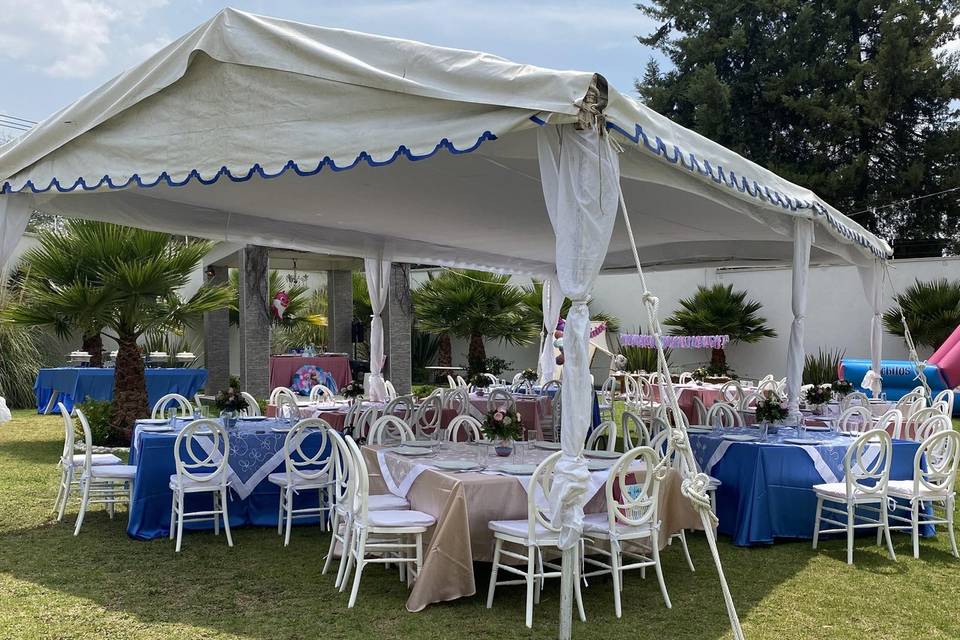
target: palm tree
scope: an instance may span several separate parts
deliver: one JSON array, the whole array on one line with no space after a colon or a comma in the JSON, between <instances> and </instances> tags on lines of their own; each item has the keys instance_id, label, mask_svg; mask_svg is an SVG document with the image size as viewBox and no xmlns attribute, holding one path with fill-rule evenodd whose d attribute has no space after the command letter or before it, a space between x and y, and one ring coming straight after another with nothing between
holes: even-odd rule
<instances>
[{"instance_id":1,"label":"palm tree","mask_svg":"<svg viewBox=\"0 0 960 640\"><path fill-rule=\"evenodd\" d=\"M135 421L148 413L144 366L137 340L149 333L182 330L206 312L232 306L232 292L229 286L202 286L189 300L183 301L176 291L186 284L203 257L213 247L211 242L175 240L166 234L99 222L72 220L61 233L73 240L62 245L89 252L97 257L96 268L90 273L78 274L74 280L55 283L29 276L25 279L23 301L7 308L4 317L21 324L52 327L60 336L68 335L73 329L99 326L119 344L115 370L112 425L120 432L129 433ZM27 254L24 272L36 273L31 258L42 259L40 254Z\"/></svg>"},{"instance_id":2,"label":"palm tree","mask_svg":"<svg viewBox=\"0 0 960 640\"><path fill-rule=\"evenodd\" d=\"M679 300L680 307L663 324L672 327L672 335L728 335L731 343L755 343L764 338L776 337L776 331L766 325L766 319L757 314L762 308L762 303L746 300L747 291L733 291L733 284L725 285L719 283L710 287L700 286L692 297ZM719 374L728 372L724 349L712 349L710 369Z\"/></svg>"},{"instance_id":3,"label":"palm tree","mask_svg":"<svg viewBox=\"0 0 960 640\"><path fill-rule=\"evenodd\" d=\"M525 345L535 340L540 329L536 319L531 317L524 304L525 294L524 289L508 284L511 277L474 270L445 270L439 276L431 277L413 292L414 309L420 331L438 334L441 338L439 361L441 366L449 366L450 348L444 345L444 335L469 339L468 368L471 374L484 371L486 358L485 339L494 339L508 344Z\"/></svg>"},{"instance_id":4,"label":"palm tree","mask_svg":"<svg viewBox=\"0 0 960 640\"><path fill-rule=\"evenodd\" d=\"M328 321L327 314L328 302L326 289L317 289L304 296L301 303L300 299L295 310L297 320L286 325L280 325L273 333L273 341L275 349L280 352L284 352L292 348L299 348L308 345L326 345L328 334ZM292 297L288 310L294 306Z\"/></svg>"},{"instance_id":5,"label":"palm tree","mask_svg":"<svg viewBox=\"0 0 960 640\"><path fill-rule=\"evenodd\" d=\"M526 311L535 321L539 329L543 322L542 297L543 283L538 280L533 280L531 285L523 288L524 292L524 304ZM611 314L601 311L591 311L590 316L591 321L606 323L607 330L611 335L620 331L619 319ZM560 318L566 318L573 301L565 297L560 310Z\"/></svg>"},{"instance_id":6,"label":"palm tree","mask_svg":"<svg viewBox=\"0 0 960 640\"><path fill-rule=\"evenodd\" d=\"M358 323L366 329L370 326L373 311L364 273L355 271L352 274L352 292L353 304L352 311L353 321ZM363 334L368 337L357 345L357 357L362 360L369 358L369 336L365 333Z\"/></svg>"},{"instance_id":7,"label":"palm tree","mask_svg":"<svg viewBox=\"0 0 960 640\"><path fill-rule=\"evenodd\" d=\"M915 344L937 349L960 323L960 282L941 278L927 282L917 281L902 293L895 296L896 305L885 312L883 316L883 323L889 333L899 336L904 336L904 330L898 307L902 309Z\"/></svg>"},{"instance_id":8,"label":"palm tree","mask_svg":"<svg viewBox=\"0 0 960 640\"><path fill-rule=\"evenodd\" d=\"M281 274L275 270L270 270L268 278L268 298L266 302L269 308L278 292L286 293L288 303L282 318L278 318L271 312L270 316L274 327L291 327L297 324L310 321L309 316L313 315L305 308L310 304L309 287L302 285L292 285L288 286L283 282ZM239 270L231 269L229 275L230 286L234 295L233 306L230 312L230 321L234 326L239 325Z\"/></svg>"}]
</instances>

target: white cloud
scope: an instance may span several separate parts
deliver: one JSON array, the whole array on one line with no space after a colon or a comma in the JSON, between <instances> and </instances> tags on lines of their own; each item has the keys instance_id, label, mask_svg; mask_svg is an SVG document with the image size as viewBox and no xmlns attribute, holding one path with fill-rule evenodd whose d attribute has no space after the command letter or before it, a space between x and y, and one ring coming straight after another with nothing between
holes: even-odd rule
<instances>
[{"instance_id":1,"label":"white cloud","mask_svg":"<svg viewBox=\"0 0 960 640\"><path fill-rule=\"evenodd\" d=\"M0 15L5 16L0 22L0 59L9 58L52 77L63 78L88 78L96 75L116 56L125 57L147 51L143 47L157 44L155 40L122 50L117 50L117 31L139 27L147 13L166 4L167 0L140 0L136 2L120 0L56 0L40 3L23 0L0 0Z\"/></svg>"}]
</instances>

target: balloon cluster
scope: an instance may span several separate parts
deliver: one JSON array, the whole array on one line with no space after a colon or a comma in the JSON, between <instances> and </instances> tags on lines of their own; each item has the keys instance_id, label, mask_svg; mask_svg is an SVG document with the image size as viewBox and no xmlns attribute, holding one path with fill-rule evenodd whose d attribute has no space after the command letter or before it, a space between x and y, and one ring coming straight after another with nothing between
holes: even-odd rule
<instances>
[{"instance_id":1,"label":"balloon cluster","mask_svg":"<svg viewBox=\"0 0 960 640\"><path fill-rule=\"evenodd\" d=\"M554 333L554 340L553 344L560 352L556 359L556 365L564 365L563 340L565 325L565 319L560 318L558 322L557 327ZM591 340L606 331L606 322L601 322L591 330L590 335Z\"/></svg>"}]
</instances>

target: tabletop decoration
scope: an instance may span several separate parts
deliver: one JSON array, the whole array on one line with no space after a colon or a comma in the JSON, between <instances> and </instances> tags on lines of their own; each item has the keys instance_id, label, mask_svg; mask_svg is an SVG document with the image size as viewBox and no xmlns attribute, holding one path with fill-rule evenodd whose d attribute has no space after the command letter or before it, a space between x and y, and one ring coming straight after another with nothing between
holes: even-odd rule
<instances>
[{"instance_id":1,"label":"tabletop decoration","mask_svg":"<svg viewBox=\"0 0 960 640\"><path fill-rule=\"evenodd\" d=\"M491 385L491 380L483 373L475 373L470 379L470 383L478 396L483 396L485 391L484 390Z\"/></svg>"},{"instance_id":2,"label":"tabletop decoration","mask_svg":"<svg viewBox=\"0 0 960 640\"><path fill-rule=\"evenodd\" d=\"M785 402L774 392L768 397L761 399L757 404L755 412L756 419L759 425L761 433L761 439L766 441L768 434L775 434L778 430L778 425L782 423L788 416L788 408Z\"/></svg>"},{"instance_id":3,"label":"tabletop decoration","mask_svg":"<svg viewBox=\"0 0 960 640\"><path fill-rule=\"evenodd\" d=\"M811 406L815 415L821 415L823 412L823 406L829 402L832 397L833 393L830 385L814 385L806 390L804 396L806 403Z\"/></svg>"},{"instance_id":4,"label":"tabletop decoration","mask_svg":"<svg viewBox=\"0 0 960 640\"><path fill-rule=\"evenodd\" d=\"M854 389L853 384L845 380L836 380L830 385L833 392L842 398L851 393Z\"/></svg>"},{"instance_id":5,"label":"tabletop decoration","mask_svg":"<svg viewBox=\"0 0 960 640\"><path fill-rule=\"evenodd\" d=\"M355 380L342 387L339 391L342 396L352 405L356 404L361 398L364 392L363 383Z\"/></svg>"},{"instance_id":6,"label":"tabletop decoration","mask_svg":"<svg viewBox=\"0 0 960 640\"><path fill-rule=\"evenodd\" d=\"M232 428L236 426L237 420L240 412L248 408L248 402L238 390L232 386L227 389L219 391L215 399L215 405L220 411L220 416L225 427Z\"/></svg>"},{"instance_id":7,"label":"tabletop decoration","mask_svg":"<svg viewBox=\"0 0 960 640\"><path fill-rule=\"evenodd\" d=\"M501 457L507 457L512 453L514 441L519 440L522 434L522 416L514 409L505 408L492 410L486 414L482 427L483 434L487 440L494 442L496 454Z\"/></svg>"},{"instance_id":8,"label":"tabletop decoration","mask_svg":"<svg viewBox=\"0 0 960 640\"><path fill-rule=\"evenodd\" d=\"M709 373L706 367L699 367L691 372L691 377L698 386L703 384Z\"/></svg>"}]
</instances>

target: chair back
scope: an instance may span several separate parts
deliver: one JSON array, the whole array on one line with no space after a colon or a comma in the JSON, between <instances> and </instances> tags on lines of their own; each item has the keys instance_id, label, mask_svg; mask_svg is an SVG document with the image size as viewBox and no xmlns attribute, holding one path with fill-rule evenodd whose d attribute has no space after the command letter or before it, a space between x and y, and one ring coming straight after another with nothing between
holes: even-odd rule
<instances>
[{"instance_id":1,"label":"chair back","mask_svg":"<svg viewBox=\"0 0 960 640\"><path fill-rule=\"evenodd\" d=\"M684 371L679 374L678 384L688 384L693 382L693 377L691 372L687 371Z\"/></svg>"},{"instance_id":2,"label":"chair back","mask_svg":"<svg viewBox=\"0 0 960 640\"><path fill-rule=\"evenodd\" d=\"M254 396L246 391L242 391L241 395L247 402L247 408L242 413L247 416L260 416L261 414L259 404Z\"/></svg>"},{"instance_id":3,"label":"chair back","mask_svg":"<svg viewBox=\"0 0 960 640\"><path fill-rule=\"evenodd\" d=\"M331 463L329 436L334 430L325 420L314 418L300 420L294 427L289 430L285 438L284 447L285 468L289 479L298 478L309 481L321 479L329 472ZM310 446L317 445L316 453L307 454L302 448L309 440Z\"/></svg>"},{"instance_id":4,"label":"chair back","mask_svg":"<svg viewBox=\"0 0 960 640\"><path fill-rule=\"evenodd\" d=\"M468 393L466 389L461 387L456 387L444 393L444 408L455 411L459 415L464 415L468 414L470 406L470 402Z\"/></svg>"},{"instance_id":5,"label":"chair back","mask_svg":"<svg viewBox=\"0 0 960 640\"><path fill-rule=\"evenodd\" d=\"M453 418L449 423L445 431L447 441L454 442L468 441L479 442L481 439L481 425L479 421L471 416L467 415L460 415Z\"/></svg>"},{"instance_id":6,"label":"chair back","mask_svg":"<svg viewBox=\"0 0 960 640\"><path fill-rule=\"evenodd\" d=\"M61 464L68 465L72 465L75 446L75 427L72 419L70 413L62 402L58 402L57 405L63 419L64 429L64 444L61 457Z\"/></svg>"},{"instance_id":7,"label":"chair back","mask_svg":"<svg viewBox=\"0 0 960 640\"><path fill-rule=\"evenodd\" d=\"M721 387L719 392L721 400L734 405L738 404L743 396L743 390L739 382L740 381L731 380L724 383Z\"/></svg>"},{"instance_id":8,"label":"chair back","mask_svg":"<svg viewBox=\"0 0 960 640\"><path fill-rule=\"evenodd\" d=\"M293 393L288 391L285 393L281 393L277 395L275 400L276 404L276 417L282 419L294 419L299 420L300 416L300 412L296 397Z\"/></svg>"},{"instance_id":9,"label":"chair back","mask_svg":"<svg viewBox=\"0 0 960 640\"><path fill-rule=\"evenodd\" d=\"M355 418L355 422L353 432L354 439L365 438L369 438L369 433L375 423L381 416L380 407L373 405L360 411L359 416Z\"/></svg>"},{"instance_id":10,"label":"chair back","mask_svg":"<svg viewBox=\"0 0 960 640\"><path fill-rule=\"evenodd\" d=\"M334 429L330 429L328 433L330 440L330 468L332 472L332 484L331 499L333 503L352 513L352 500L354 492L353 484L356 480L356 473L353 455L345 440L353 440L348 436L343 436Z\"/></svg>"},{"instance_id":11,"label":"chair back","mask_svg":"<svg viewBox=\"0 0 960 640\"><path fill-rule=\"evenodd\" d=\"M528 540L535 544L537 538L536 533L538 523L552 534L560 533L560 527L554 526L551 521L548 509L548 498L551 494L551 490L554 478L554 470L563 452L557 451L546 458L538 465L532 475L527 493L528 503Z\"/></svg>"},{"instance_id":12,"label":"chair back","mask_svg":"<svg viewBox=\"0 0 960 640\"><path fill-rule=\"evenodd\" d=\"M707 424L707 418L708 410L699 395L695 394L692 397L695 416L698 424L704 425Z\"/></svg>"},{"instance_id":13,"label":"chair back","mask_svg":"<svg viewBox=\"0 0 960 640\"><path fill-rule=\"evenodd\" d=\"M322 384L318 384L311 388L309 399L312 402L331 402L335 401L335 395L330 388Z\"/></svg>"},{"instance_id":14,"label":"chair back","mask_svg":"<svg viewBox=\"0 0 960 640\"><path fill-rule=\"evenodd\" d=\"M777 381L772 378L772 376L768 379L761 380L759 384L758 382L757 392L761 394L765 394L769 392L777 393L779 388Z\"/></svg>"},{"instance_id":15,"label":"chair back","mask_svg":"<svg viewBox=\"0 0 960 640\"><path fill-rule=\"evenodd\" d=\"M390 380L385 380L384 384L386 392L386 396L387 400L393 400L397 398L397 392L394 386Z\"/></svg>"},{"instance_id":16,"label":"chair back","mask_svg":"<svg viewBox=\"0 0 960 640\"><path fill-rule=\"evenodd\" d=\"M853 406L860 406L869 409L869 399L864 393L857 391L853 391L842 398L840 402L840 407L842 412Z\"/></svg>"},{"instance_id":17,"label":"chair back","mask_svg":"<svg viewBox=\"0 0 960 640\"><path fill-rule=\"evenodd\" d=\"M379 445L395 442L404 442L415 439L413 432L405 421L395 415L385 414L376 420L371 428L367 437L368 443Z\"/></svg>"},{"instance_id":18,"label":"chair back","mask_svg":"<svg viewBox=\"0 0 960 640\"><path fill-rule=\"evenodd\" d=\"M437 439L441 434L440 426L442 421L443 406L442 393L442 389L437 389L440 393L431 393L427 398L423 399L414 412L414 426L417 438L430 437Z\"/></svg>"},{"instance_id":19,"label":"chair back","mask_svg":"<svg viewBox=\"0 0 960 640\"><path fill-rule=\"evenodd\" d=\"M896 403L894 408L900 411L903 417L907 420L914 413L919 410L926 407L927 398L924 393L916 391L912 391L900 398Z\"/></svg>"},{"instance_id":20,"label":"chair back","mask_svg":"<svg viewBox=\"0 0 960 640\"><path fill-rule=\"evenodd\" d=\"M89 473L92 466L92 455L93 451L92 434L89 424L82 410L76 407L74 412L81 425L84 438L84 460L83 469L84 473Z\"/></svg>"},{"instance_id":21,"label":"chair back","mask_svg":"<svg viewBox=\"0 0 960 640\"><path fill-rule=\"evenodd\" d=\"M456 381L457 387L465 389L468 389L468 385L466 381L462 376L458 375L456 377Z\"/></svg>"},{"instance_id":22,"label":"chair back","mask_svg":"<svg viewBox=\"0 0 960 640\"><path fill-rule=\"evenodd\" d=\"M453 377L453 376L448 374L446 377L447 379L448 385L451 390L457 388L457 383Z\"/></svg>"},{"instance_id":23,"label":"chair back","mask_svg":"<svg viewBox=\"0 0 960 640\"><path fill-rule=\"evenodd\" d=\"M610 452L615 451L617 428L616 423L612 420L608 420L602 422L592 430L585 444L585 449L590 451L597 450L604 450ZM606 440L602 440L605 436Z\"/></svg>"},{"instance_id":24,"label":"chair back","mask_svg":"<svg viewBox=\"0 0 960 640\"><path fill-rule=\"evenodd\" d=\"M860 405L853 405L843 411L837 421L837 430L850 433L863 433L873 429L873 415L867 407Z\"/></svg>"},{"instance_id":25,"label":"chair back","mask_svg":"<svg viewBox=\"0 0 960 640\"><path fill-rule=\"evenodd\" d=\"M960 460L960 433L949 428L932 433L922 441L914 457L914 495L922 495L921 491L925 490L940 496L953 496L955 489L957 471Z\"/></svg>"},{"instance_id":26,"label":"chair back","mask_svg":"<svg viewBox=\"0 0 960 640\"><path fill-rule=\"evenodd\" d=\"M669 433L671 426L664 416L654 416L651 421L649 433L651 442L663 433Z\"/></svg>"},{"instance_id":27,"label":"chair back","mask_svg":"<svg viewBox=\"0 0 960 640\"><path fill-rule=\"evenodd\" d=\"M953 389L945 389L941 391L934 397L933 404L935 406L945 403L944 412L948 417L952 417L954 408L955 393Z\"/></svg>"},{"instance_id":28,"label":"chair back","mask_svg":"<svg viewBox=\"0 0 960 640\"><path fill-rule=\"evenodd\" d=\"M719 401L711 406L707 414L706 424L712 427L730 428L735 427L742 426L742 421L738 413L731 405L721 401Z\"/></svg>"},{"instance_id":29,"label":"chair back","mask_svg":"<svg viewBox=\"0 0 960 640\"><path fill-rule=\"evenodd\" d=\"M506 410L517 411L516 399L510 391L506 389L494 389L489 393L487 401L487 411L508 411Z\"/></svg>"},{"instance_id":30,"label":"chair back","mask_svg":"<svg viewBox=\"0 0 960 640\"><path fill-rule=\"evenodd\" d=\"M392 415L398 417L406 423L410 423L413 419L416 408L412 395L395 396L395 397L387 403L383 410L382 415Z\"/></svg>"},{"instance_id":31,"label":"chair back","mask_svg":"<svg viewBox=\"0 0 960 640\"><path fill-rule=\"evenodd\" d=\"M754 391L745 391L738 404L738 409L741 411L751 411L756 409L757 405L763 398L760 394Z\"/></svg>"},{"instance_id":32,"label":"chair back","mask_svg":"<svg viewBox=\"0 0 960 640\"><path fill-rule=\"evenodd\" d=\"M282 387L277 387L272 390L269 396L269 404L276 404L276 400L278 395L284 392L293 393L289 388L280 386Z\"/></svg>"},{"instance_id":33,"label":"chair back","mask_svg":"<svg viewBox=\"0 0 960 640\"><path fill-rule=\"evenodd\" d=\"M891 437L900 439L903 421L903 417L901 413L898 409L891 409L877 418L874 424L874 428L886 430Z\"/></svg>"},{"instance_id":34,"label":"chair back","mask_svg":"<svg viewBox=\"0 0 960 640\"><path fill-rule=\"evenodd\" d=\"M615 401L619 391L619 384L618 379L614 376L609 376L604 382L600 389L599 398L600 403L611 407L614 401Z\"/></svg>"},{"instance_id":35,"label":"chair back","mask_svg":"<svg viewBox=\"0 0 960 640\"><path fill-rule=\"evenodd\" d=\"M886 496L889 474L892 457L892 440L890 434L882 429L873 429L858 436L848 449L844 458L844 479L847 497L852 498L856 493L874 496Z\"/></svg>"},{"instance_id":36,"label":"chair back","mask_svg":"<svg viewBox=\"0 0 960 640\"><path fill-rule=\"evenodd\" d=\"M921 427L928 419L936 417L944 418L946 422L949 426L950 422L938 407L926 407L915 412L909 417L904 419L902 427L898 437L917 441L921 441L925 438L918 435Z\"/></svg>"},{"instance_id":37,"label":"chair back","mask_svg":"<svg viewBox=\"0 0 960 640\"><path fill-rule=\"evenodd\" d=\"M621 422L624 446L628 450L638 446L645 446L649 444L650 440L650 432L640 416L630 410L624 410L621 416ZM635 442L633 434L635 431L637 435Z\"/></svg>"},{"instance_id":38,"label":"chair back","mask_svg":"<svg viewBox=\"0 0 960 640\"><path fill-rule=\"evenodd\" d=\"M501 384L501 381L494 375L490 373L484 373L483 376L489 380L491 385L496 386Z\"/></svg>"},{"instance_id":39,"label":"chair back","mask_svg":"<svg viewBox=\"0 0 960 640\"><path fill-rule=\"evenodd\" d=\"M940 413L934 413L918 424L915 431L912 435L912 439L919 442L923 442L938 432L952 430L952 424L949 418Z\"/></svg>"},{"instance_id":40,"label":"chair back","mask_svg":"<svg viewBox=\"0 0 960 640\"><path fill-rule=\"evenodd\" d=\"M618 522L629 527L649 526L656 527L658 523L658 506L660 474L653 472L659 457L652 447L642 446L628 450L616 461L611 469L606 482L606 494L608 525L613 532Z\"/></svg>"},{"instance_id":41,"label":"chair back","mask_svg":"<svg viewBox=\"0 0 960 640\"><path fill-rule=\"evenodd\" d=\"M369 474L361 451L355 440L349 436L342 437L351 458L349 474L351 479L348 480L347 496L350 511L357 522L363 523L367 522L369 491Z\"/></svg>"},{"instance_id":42,"label":"chair back","mask_svg":"<svg viewBox=\"0 0 960 640\"><path fill-rule=\"evenodd\" d=\"M629 407L638 408L641 400L641 395L639 379L637 375L628 373L624 375L624 395L626 403Z\"/></svg>"},{"instance_id":43,"label":"chair back","mask_svg":"<svg viewBox=\"0 0 960 640\"><path fill-rule=\"evenodd\" d=\"M363 410L362 407L361 402L357 401L358 402L350 402L348 405L347 411L344 418L343 429L345 433L351 433L357 426L357 421Z\"/></svg>"},{"instance_id":44,"label":"chair back","mask_svg":"<svg viewBox=\"0 0 960 640\"><path fill-rule=\"evenodd\" d=\"M151 418L155 419L165 417L168 407L174 406L177 410L177 415L184 418L193 418L193 407L187 398L179 394L172 393L165 395L159 399L152 409Z\"/></svg>"},{"instance_id":45,"label":"chair back","mask_svg":"<svg viewBox=\"0 0 960 640\"><path fill-rule=\"evenodd\" d=\"M213 484L225 479L228 467L229 453L229 433L219 421L211 419L194 420L184 427L177 436L174 448L174 457L177 476L197 482Z\"/></svg>"}]
</instances>

